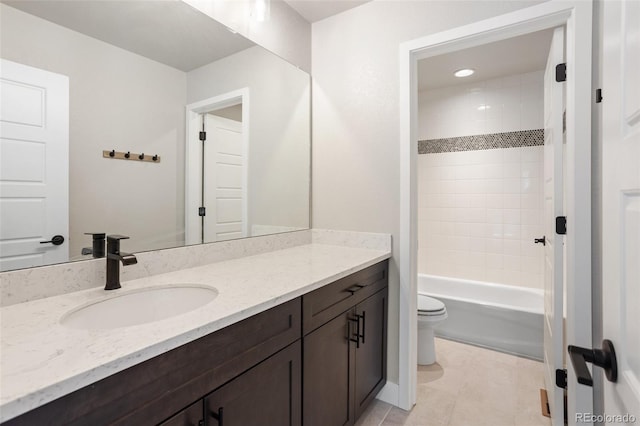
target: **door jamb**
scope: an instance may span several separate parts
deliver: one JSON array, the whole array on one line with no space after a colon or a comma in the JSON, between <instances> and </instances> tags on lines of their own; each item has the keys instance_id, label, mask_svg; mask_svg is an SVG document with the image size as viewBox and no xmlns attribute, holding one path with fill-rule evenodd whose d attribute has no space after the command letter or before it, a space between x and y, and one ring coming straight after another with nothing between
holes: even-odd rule
<instances>
[{"instance_id":1,"label":"door jamb","mask_svg":"<svg viewBox=\"0 0 640 426\"><path fill-rule=\"evenodd\" d=\"M591 110L592 0L551 1L485 20L402 43L399 50L400 82L400 204L399 267L400 280L399 299L399 379L397 401L389 401L408 411L416 403L417 373L417 169L417 60L424 58L488 43L562 25L567 27L566 51L567 65L567 163L566 194L565 201L569 228L566 238L567 294L578 296L567 301L567 317L579 320L567 322L566 342L591 348L591 192ZM569 394L577 397L568 399L569 424L576 424L570 413L593 412L591 388L578 385L573 370L569 367ZM580 314L586 308L589 320L580 321ZM576 406L576 400L585 402Z\"/></svg>"},{"instance_id":2,"label":"door jamb","mask_svg":"<svg viewBox=\"0 0 640 426\"><path fill-rule=\"evenodd\" d=\"M186 105L185 136L185 245L200 244L200 221L188 213L196 211L200 207L201 179L202 172L201 157L201 151L198 144L192 144L191 140L198 135L200 128L196 118L199 114L225 108L240 103L242 104L242 127L243 149L245 157L243 176L243 201L242 205L243 223L242 230L244 238L249 236L249 203L248 198L249 166L250 92L250 88L246 87Z\"/></svg>"}]
</instances>

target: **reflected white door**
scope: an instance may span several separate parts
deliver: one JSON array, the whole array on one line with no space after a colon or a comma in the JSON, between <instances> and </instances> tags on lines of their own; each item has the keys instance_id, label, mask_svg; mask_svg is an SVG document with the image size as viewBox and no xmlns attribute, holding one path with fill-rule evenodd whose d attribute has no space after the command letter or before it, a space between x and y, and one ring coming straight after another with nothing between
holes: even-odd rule
<instances>
[{"instance_id":1,"label":"reflected white door","mask_svg":"<svg viewBox=\"0 0 640 426\"><path fill-rule=\"evenodd\" d=\"M544 249L544 347L545 383L553 425L564 425L564 389L557 387L555 381L555 370L564 368L563 301L563 251L564 237L555 232L555 218L563 215L563 128L562 121L564 105L563 96L563 83L555 80L555 66L564 62L564 28L558 28L554 30L544 78L544 226L546 243Z\"/></svg>"},{"instance_id":2,"label":"reflected white door","mask_svg":"<svg viewBox=\"0 0 640 426\"><path fill-rule=\"evenodd\" d=\"M206 209L206 215L203 222L204 230L204 242L213 242L241 238L247 236L245 167L246 154L243 150L242 123L240 122L204 113L206 137L204 152L204 171L203 175L204 193L204 205Z\"/></svg>"},{"instance_id":3,"label":"reflected white door","mask_svg":"<svg viewBox=\"0 0 640 426\"><path fill-rule=\"evenodd\" d=\"M68 172L69 84L68 77L2 59L0 73L0 267L1 271L68 261ZM62 244L40 243L51 240L55 235L61 235L65 240Z\"/></svg>"},{"instance_id":4,"label":"reflected white door","mask_svg":"<svg viewBox=\"0 0 640 426\"><path fill-rule=\"evenodd\" d=\"M603 110L603 207L602 211L603 229L603 336L612 341L615 347L619 371L617 382L604 381L605 411L607 415L633 415L640 423L640 152L640 1L605 1L604 5ZM621 423L613 420L609 423Z\"/></svg>"}]
</instances>

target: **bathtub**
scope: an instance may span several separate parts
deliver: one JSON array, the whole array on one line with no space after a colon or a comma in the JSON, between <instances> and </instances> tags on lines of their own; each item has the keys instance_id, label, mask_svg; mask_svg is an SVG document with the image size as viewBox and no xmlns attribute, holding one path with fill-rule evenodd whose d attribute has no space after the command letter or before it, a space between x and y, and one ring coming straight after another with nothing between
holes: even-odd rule
<instances>
[{"instance_id":1,"label":"bathtub","mask_svg":"<svg viewBox=\"0 0 640 426\"><path fill-rule=\"evenodd\" d=\"M431 275L418 274L418 291L442 301L446 306L448 318L436 327L436 336L477 345L538 360L543 360L543 290L534 289Z\"/></svg>"}]
</instances>

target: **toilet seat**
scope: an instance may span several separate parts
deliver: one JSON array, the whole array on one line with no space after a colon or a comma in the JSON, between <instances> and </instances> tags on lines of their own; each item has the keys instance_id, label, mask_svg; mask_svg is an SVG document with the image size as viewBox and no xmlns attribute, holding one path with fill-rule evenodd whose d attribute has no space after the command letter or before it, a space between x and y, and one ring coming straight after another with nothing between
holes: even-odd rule
<instances>
[{"instance_id":1,"label":"toilet seat","mask_svg":"<svg viewBox=\"0 0 640 426\"><path fill-rule=\"evenodd\" d=\"M425 294L419 293L417 302L418 308L418 316L438 316L446 314L446 308L443 302L428 296Z\"/></svg>"}]
</instances>

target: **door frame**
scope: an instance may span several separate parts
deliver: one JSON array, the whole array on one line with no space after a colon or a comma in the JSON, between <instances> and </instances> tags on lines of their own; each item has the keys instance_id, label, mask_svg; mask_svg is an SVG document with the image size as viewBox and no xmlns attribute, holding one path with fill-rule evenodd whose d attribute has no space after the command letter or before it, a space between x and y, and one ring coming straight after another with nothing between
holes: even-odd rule
<instances>
[{"instance_id":1,"label":"door frame","mask_svg":"<svg viewBox=\"0 0 640 426\"><path fill-rule=\"evenodd\" d=\"M201 199L202 153L199 144L194 144L190 141L198 136L201 128L196 121L199 114L225 108L240 103L242 104L242 140L245 159L243 174L243 191L242 214L244 219L242 229L244 238L249 236L249 203L248 198L249 164L250 93L249 87L239 89L186 105L185 136L185 244L200 244L200 221L186 212L195 211L200 207Z\"/></svg>"},{"instance_id":2,"label":"door frame","mask_svg":"<svg viewBox=\"0 0 640 426\"><path fill-rule=\"evenodd\" d=\"M408 411L416 403L417 375L417 146L417 60L501 40L545 29L566 25L566 47L567 73L566 90L567 164L565 186L567 190L565 200L569 231L566 236L566 286L569 297L567 301L567 317L580 319L566 322L566 343L591 348L591 143L592 63L592 0L551 1L485 20L402 43L399 50L400 92L400 207L399 272L400 278L399 301L399 377L397 401L389 401ZM570 413L593 412L592 388L578 385L572 368L568 368L569 424L576 424Z\"/></svg>"}]
</instances>

